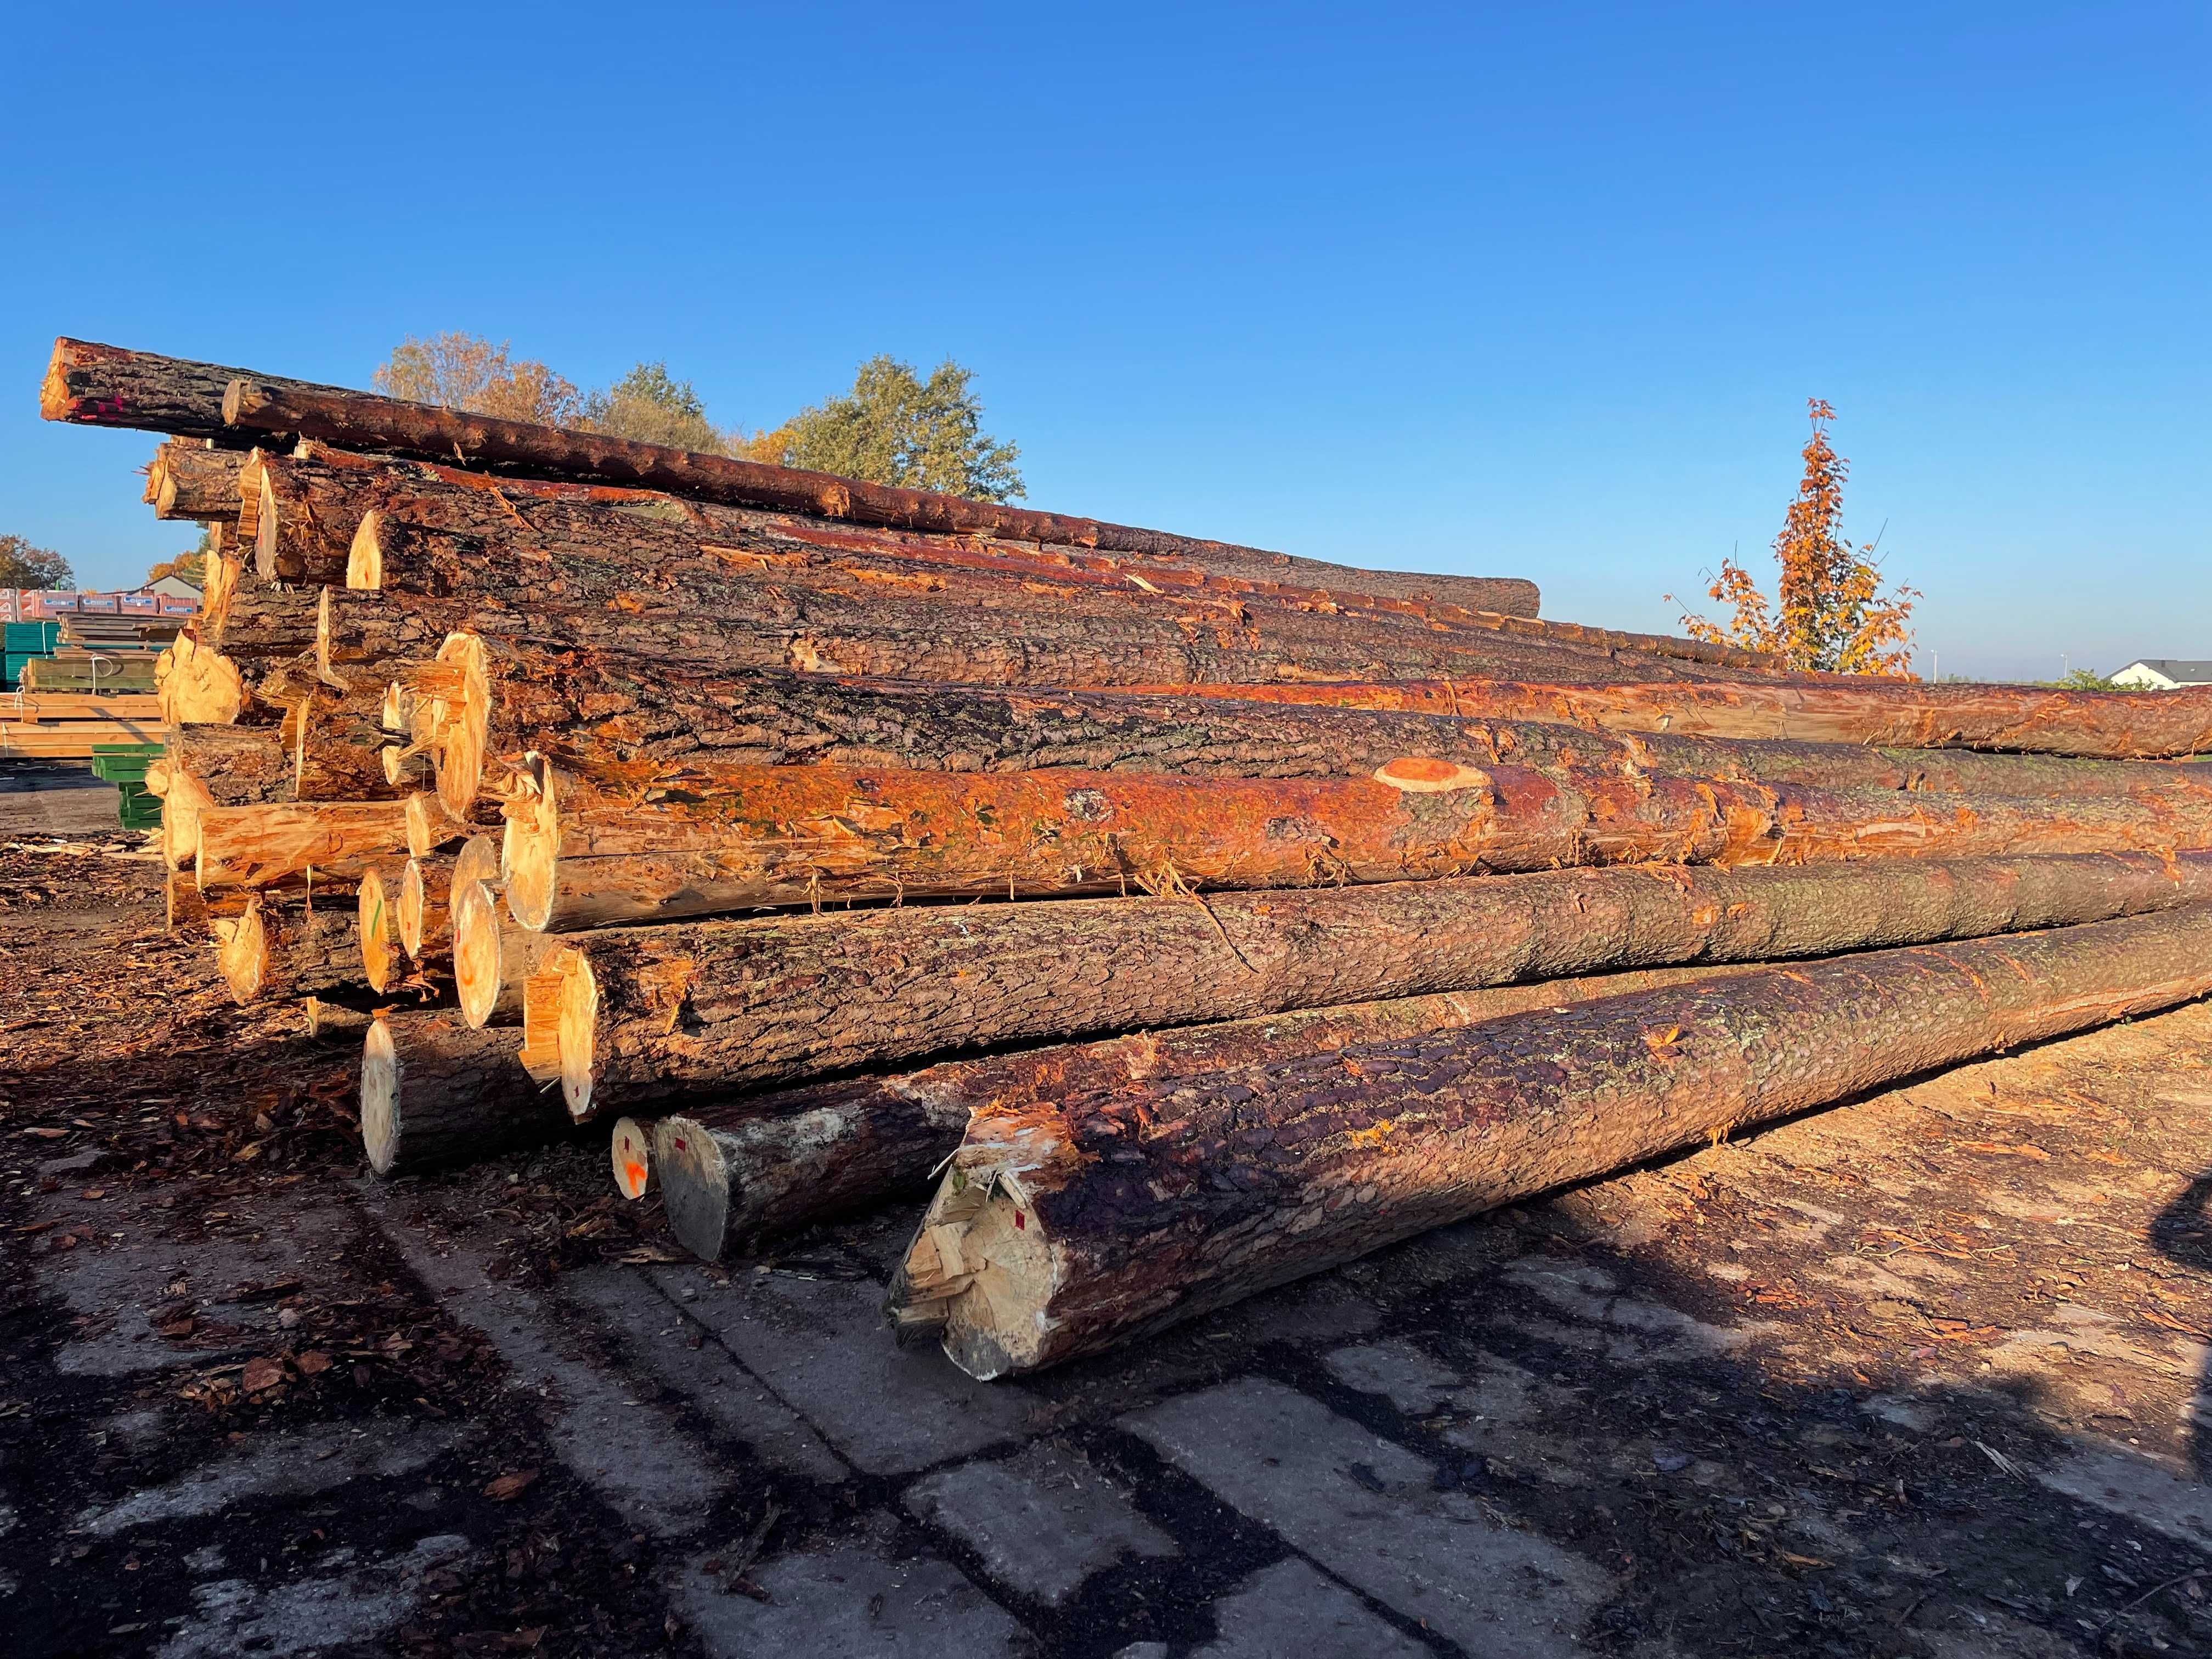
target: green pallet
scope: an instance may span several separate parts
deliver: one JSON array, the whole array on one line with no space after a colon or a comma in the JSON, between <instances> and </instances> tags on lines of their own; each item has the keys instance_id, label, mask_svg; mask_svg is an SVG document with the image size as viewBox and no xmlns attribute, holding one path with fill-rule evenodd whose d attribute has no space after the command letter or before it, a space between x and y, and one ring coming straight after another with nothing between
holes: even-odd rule
<instances>
[{"instance_id":1,"label":"green pallet","mask_svg":"<svg viewBox=\"0 0 2212 1659\"><path fill-rule=\"evenodd\" d=\"M0 649L9 653L52 654L58 641L60 623L56 621L11 622L4 623L4 638L0 638Z\"/></svg>"},{"instance_id":2,"label":"green pallet","mask_svg":"<svg viewBox=\"0 0 2212 1659\"><path fill-rule=\"evenodd\" d=\"M119 784L142 784L150 766L164 753L164 745L160 744L93 744L92 769L101 780Z\"/></svg>"}]
</instances>

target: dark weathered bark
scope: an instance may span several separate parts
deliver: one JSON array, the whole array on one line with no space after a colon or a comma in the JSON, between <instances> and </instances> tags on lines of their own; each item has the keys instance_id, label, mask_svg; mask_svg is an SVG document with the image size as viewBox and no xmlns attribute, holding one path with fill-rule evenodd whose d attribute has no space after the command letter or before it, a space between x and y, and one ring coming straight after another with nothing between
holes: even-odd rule
<instances>
[{"instance_id":1,"label":"dark weathered bark","mask_svg":"<svg viewBox=\"0 0 2212 1659\"><path fill-rule=\"evenodd\" d=\"M216 916L211 922L221 969L238 1003L325 994L362 980L362 956L351 917L351 890L342 888L326 894L319 890L311 898L253 894L236 917Z\"/></svg>"},{"instance_id":2,"label":"dark weathered bark","mask_svg":"<svg viewBox=\"0 0 2212 1659\"><path fill-rule=\"evenodd\" d=\"M2064 852L2153 851L2212 846L2212 814L2201 804L2151 798L2040 799L1807 788L1565 766L1474 768L1454 762L1407 757L1362 777L1249 780L1088 770L963 775L815 766L691 768L684 797L643 800L534 761L523 797L511 800L504 857L508 908L522 925L546 932L798 904L949 896L1008 898L1193 888L1275 888L1455 876L1654 860L1689 864L1794 864L1875 856L1966 857Z\"/></svg>"},{"instance_id":3,"label":"dark weathered bark","mask_svg":"<svg viewBox=\"0 0 2212 1659\"><path fill-rule=\"evenodd\" d=\"M240 370L62 337L58 338L40 389L40 414L46 420L210 439L232 447L249 447L258 440L224 422L221 407L229 384ZM276 384L298 386L307 383L281 381Z\"/></svg>"},{"instance_id":4,"label":"dark weathered bark","mask_svg":"<svg viewBox=\"0 0 2212 1659\"><path fill-rule=\"evenodd\" d=\"M1203 1071L1132 1082L1122 1066L1103 1067L1095 1089L1078 1067L1047 1097L976 1113L892 1289L892 1308L907 1332L939 1331L957 1364L983 1379L1034 1369L1106 1347L1482 1210L1749 1125L1836 1102L1926 1070L2181 1002L2212 991L2212 908L2193 905L2159 915L1981 941L1874 953L1495 1019L1432 1036L1348 1044L1328 1051L1255 1035L1242 1053L1215 1054Z\"/></svg>"},{"instance_id":5,"label":"dark weathered bark","mask_svg":"<svg viewBox=\"0 0 2212 1659\"><path fill-rule=\"evenodd\" d=\"M629 928L556 936L582 963L568 980L571 1018L548 1021L545 1041L572 1034L562 1060L574 1111L648 1110L717 1091L908 1063L936 1054L1645 967L1808 957L2092 921L2212 899L2212 853L1858 862L1737 870L1650 866L1215 896L1206 899L1132 898L993 905L912 907Z\"/></svg>"},{"instance_id":6,"label":"dark weathered bark","mask_svg":"<svg viewBox=\"0 0 2212 1659\"><path fill-rule=\"evenodd\" d=\"M374 864L390 861L408 847L405 804L401 802L293 803L202 810L195 860L200 886L263 887L290 884L313 871L316 876L355 882Z\"/></svg>"},{"instance_id":7,"label":"dark weathered bark","mask_svg":"<svg viewBox=\"0 0 2212 1659\"><path fill-rule=\"evenodd\" d=\"M345 447L484 468L642 488L729 504L939 533L987 535L1140 554L1232 574L1329 586L1352 586L1417 597L1449 598L1471 608L1534 616L1539 598L1526 580L1358 571L1235 545L639 443L600 434L548 428L354 392L240 375L224 399L223 416L233 428L306 437Z\"/></svg>"},{"instance_id":8,"label":"dark weathered bark","mask_svg":"<svg viewBox=\"0 0 2212 1659\"><path fill-rule=\"evenodd\" d=\"M289 708L284 726L293 745L296 797L302 800L385 800L404 799L410 789L392 781L385 763L385 750L404 743L404 736L385 729L385 705L392 676L406 673L414 665L391 661L339 675L323 675L310 652L278 685L274 676L264 677L255 694L264 702L281 696Z\"/></svg>"},{"instance_id":9,"label":"dark weathered bark","mask_svg":"<svg viewBox=\"0 0 2212 1659\"><path fill-rule=\"evenodd\" d=\"M239 482L244 458L234 450L209 448L204 441L173 439L161 446L149 468L144 499L153 505L157 519L191 520L234 526L239 514Z\"/></svg>"},{"instance_id":10,"label":"dark weathered bark","mask_svg":"<svg viewBox=\"0 0 2212 1659\"><path fill-rule=\"evenodd\" d=\"M1087 1086L1116 1073L1133 1088L1162 1074L1186 1076L1207 1071L1223 1054L1241 1060L1255 1040L1309 1049L1421 1036L1534 1008L1553 1008L1749 970L1741 968L1697 967L1645 970L1300 1012L1269 1018L1138 1034L1103 1044L1058 1046L936 1066L902 1076L818 1084L753 1098L708 1100L656 1121L648 1168L661 1183L671 1231L684 1247L711 1261L767 1232L781 1231L923 1187L960 1144L974 1112L1002 1111L1051 1100L1078 1066Z\"/></svg>"},{"instance_id":11,"label":"dark weathered bark","mask_svg":"<svg viewBox=\"0 0 2212 1659\"><path fill-rule=\"evenodd\" d=\"M556 1091L541 1089L520 1066L515 1033L472 1030L449 1014L426 1012L377 1018L367 1034L362 1072L361 1119L364 1148L373 1170L381 1176L404 1174L556 1139L569 1128Z\"/></svg>"},{"instance_id":12,"label":"dark weathered bark","mask_svg":"<svg viewBox=\"0 0 2212 1659\"><path fill-rule=\"evenodd\" d=\"M1206 694L1273 702L1449 713L1466 718L1561 722L1617 731L1731 738L1773 738L1877 744L1914 749L1979 749L2114 759L2180 757L2212 751L2212 691L2195 689L2168 692L2073 691L2014 685L1942 684L1859 677L1830 677L1819 681L1573 684L1434 680L1383 684L1367 682L1206 688Z\"/></svg>"},{"instance_id":13,"label":"dark weathered bark","mask_svg":"<svg viewBox=\"0 0 2212 1659\"><path fill-rule=\"evenodd\" d=\"M161 847L169 868L181 870L192 866L198 852L200 814L209 808L255 805L287 799L291 795L291 767L278 727L194 725L171 727L165 759Z\"/></svg>"}]
</instances>

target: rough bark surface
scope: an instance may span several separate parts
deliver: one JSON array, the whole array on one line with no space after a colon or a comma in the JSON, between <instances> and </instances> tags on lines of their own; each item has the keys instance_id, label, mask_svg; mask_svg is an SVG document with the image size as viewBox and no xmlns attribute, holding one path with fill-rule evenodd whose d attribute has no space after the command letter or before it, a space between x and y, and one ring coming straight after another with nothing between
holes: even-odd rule
<instances>
[{"instance_id":1,"label":"rough bark surface","mask_svg":"<svg viewBox=\"0 0 2212 1659\"><path fill-rule=\"evenodd\" d=\"M1917 749L1981 749L2113 759L2183 757L2212 752L2212 691L2195 688L2167 692L2075 691L2020 686L1923 684L1857 677L1832 677L1817 683L1543 684L1489 680L1283 684L1218 692L1243 700L1451 713L1472 719L1494 718L1562 722L1618 731L1732 738L1786 738L1826 743L1860 743Z\"/></svg>"},{"instance_id":2,"label":"rough bark surface","mask_svg":"<svg viewBox=\"0 0 2212 1659\"><path fill-rule=\"evenodd\" d=\"M364 1148L373 1170L380 1176L404 1174L556 1139L570 1127L555 1091L542 1090L520 1066L514 1032L473 1030L448 1013L422 1012L380 1017L372 1022L365 1041L361 1086L361 1120Z\"/></svg>"},{"instance_id":3,"label":"rough bark surface","mask_svg":"<svg viewBox=\"0 0 2212 1659\"><path fill-rule=\"evenodd\" d=\"M1418 597L1451 597L1474 608L1535 616L1538 597L1534 586L1523 580L1358 571L1250 548L764 465L346 392L241 374L225 397L222 413L231 427L306 437L353 448L550 477L647 489L736 505L939 533L985 535L1127 552L1192 563L1226 574L1343 586L1356 577L1374 589Z\"/></svg>"},{"instance_id":4,"label":"rough bark surface","mask_svg":"<svg viewBox=\"0 0 2212 1659\"><path fill-rule=\"evenodd\" d=\"M1792 864L1880 856L1965 857L2067 852L2164 851L2212 846L2212 817L2201 805L2130 799L2038 799L1822 789L1570 768L1476 767L1409 757L1358 778L1244 780L1109 772L945 774L808 766L715 769L711 787L696 772L688 799L641 801L541 764L530 775L534 793L510 802L504 863L508 906L522 925L546 932L841 900L1070 896L1084 893L1352 884L1653 860L1689 864Z\"/></svg>"},{"instance_id":5,"label":"rough bark surface","mask_svg":"<svg viewBox=\"0 0 2212 1659\"><path fill-rule=\"evenodd\" d=\"M173 438L161 446L149 468L145 499L154 506L156 518L167 520L191 520L234 526L239 514L240 476L245 459L234 450L209 448L204 441Z\"/></svg>"},{"instance_id":6,"label":"rough bark surface","mask_svg":"<svg viewBox=\"0 0 2212 1659\"><path fill-rule=\"evenodd\" d=\"M221 969L238 1003L324 994L362 981L362 955L348 901L351 894L342 889L327 895L318 892L312 900L253 895L242 912L234 918L218 916L211 922Z\"/></svg>"},{"instance_id":7,"label":"rough bark surface","mask_svg":"<svg viewBox=\"0 0 2212 1659\"><path fill-rule=\"evenodd\" d=\"M192 866L198 852L200 814L210 808L249 806L288 799L292 787L290 761L278 727L195 725L172 726L167 742L161 840L168 867L179 871Z\"/></svg>"},{"instance_id":8,"label":"rough bark surface","mask_svg":"<svg viewBox=\"0 0 2212 1659\"><path fill-rule=\"evenodd\" d=\"M981 1379L1027 1370L1103 1348L1474 1212L1750 1124L1828 1104L1918 1073L2190 1000L2212 990L2212 909L2195 905L2158 915L1974 942L1875 953L1504 1018L1454 1030L1321 1050L1258 1035L1242 1054L1215 1054L1204 1071L1133 1084L1115 1067L1091 1091L1075 1075L1048 1099L977 1112L891 1291L894 1308L909 1331L938 1328L954 1362Z\"/></svg>"},{"instance_id":9,"label":"rough bark surface","mask_svg":"<svg viewBox=\"0 0 2212 1659\"><path fill-rule=\"evenodd\" d=\"M2111 919L2212 898L2212 853L1884 861L1734 870L1651 866L1212 896L1205 900L1139 897L983 906L921 906L547 935L511 932L575 951L592 984L586 1053L573 1055L571 1109L647 1111L732 1087L793 1082L951 1053L1638 968L1819 956Z\"/></svg>"}]
</instances>

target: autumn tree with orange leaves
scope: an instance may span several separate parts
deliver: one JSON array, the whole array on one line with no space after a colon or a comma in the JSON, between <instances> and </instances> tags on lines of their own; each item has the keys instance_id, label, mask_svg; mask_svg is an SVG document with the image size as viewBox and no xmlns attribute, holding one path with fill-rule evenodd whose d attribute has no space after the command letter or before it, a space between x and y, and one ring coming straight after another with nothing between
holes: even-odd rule
<instances>
[{"instance_id":1,"label":"autumn tree with orange leaves","mask_svg":"<svg viewBox=\"0 0 2212 1659\"><path fill-rule=\"evenodd\" d=\"M1729 559L1707 589L1710 597L1731 607L1734 615L1724 623L1686 614L1681 623L1693 638L1776 653L1792 669L1911 678L1911 635L1910 618L1919 592L1901 584L1884 595L1872 543L1856 547L1840 534L1842 494L1849 464L1832 449L1827 428L1834 412L1825 400L1808 399L1812 434L1802 452L1805 472L1773 549L1780 569L1776 600L1771 602L1746 569Z\"/></svg>"}]
</instances>

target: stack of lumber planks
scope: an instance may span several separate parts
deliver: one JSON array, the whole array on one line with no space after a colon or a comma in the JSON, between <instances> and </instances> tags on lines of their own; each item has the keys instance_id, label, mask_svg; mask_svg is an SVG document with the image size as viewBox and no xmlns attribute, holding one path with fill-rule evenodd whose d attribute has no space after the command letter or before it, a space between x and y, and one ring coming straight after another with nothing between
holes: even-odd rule
<instances>
[{"instance_id":1,"label":"stack of lumber planks","mask_svg":"<svg viewBox=\"0 0 2212 1659\"><path fill-rule=\"evenodd\" d=\"M934 1339L977 1377L1017 1373L1097 1350L1480 1210L1911 1074L2212 992L2212 695L2092 693L1790 675L1756 653L1541 620L1528 582L1357 569L1160 532L793 471L62 340L43 392L48 417L169 434L148 476L156 512L210 523L217 550L204 611L161 657L163 840L176 924L208 929L239 997L360 995L369 1006L361 1118L372 1166L393 1174L604 1123L616 1183L633 1199L657 1188L676 1237L708 1257L846 1207L934 1188L890 1298L899 1334Z\"/></svg>"}]
</instances>

